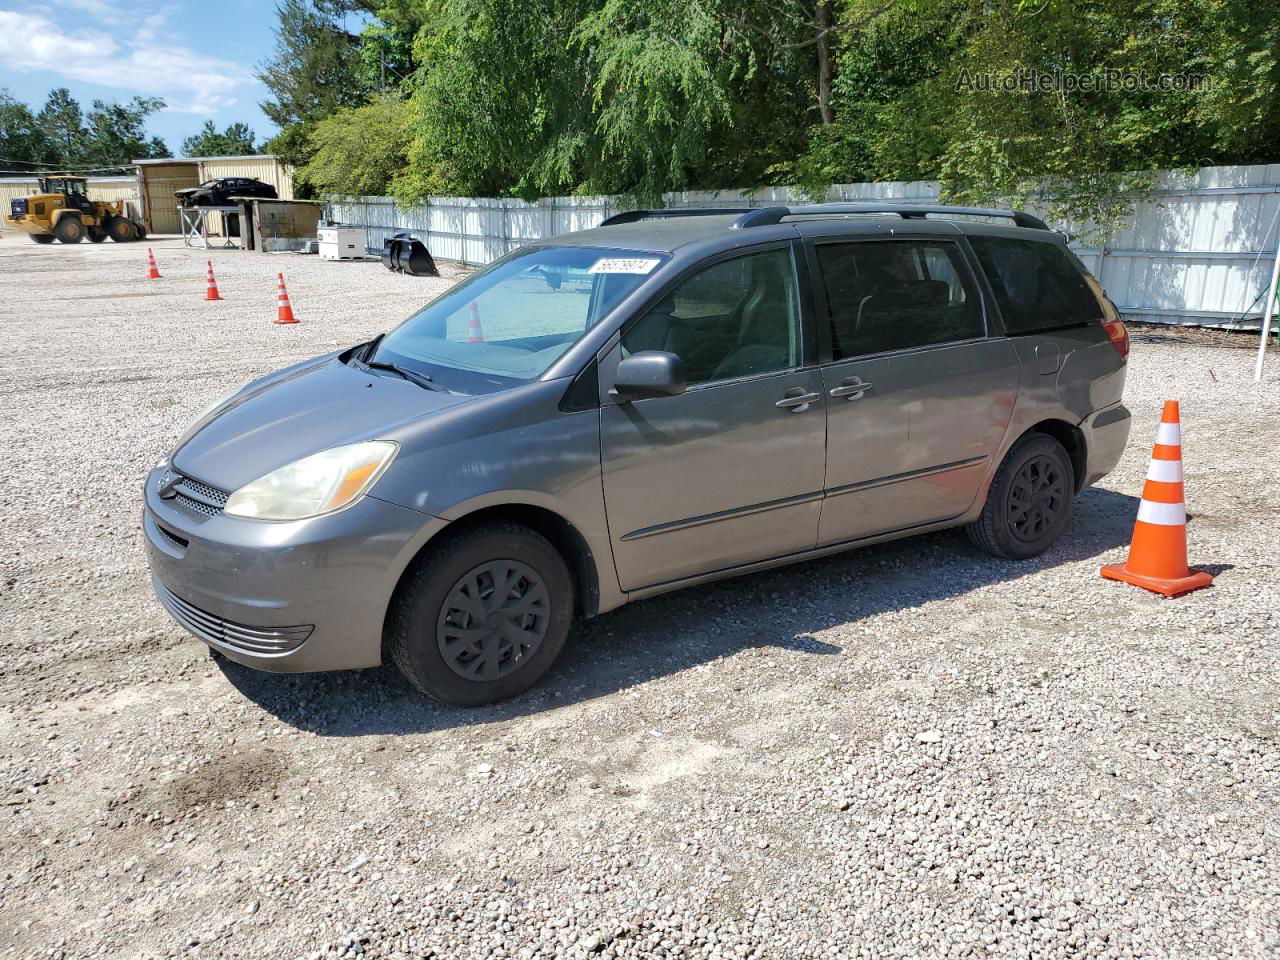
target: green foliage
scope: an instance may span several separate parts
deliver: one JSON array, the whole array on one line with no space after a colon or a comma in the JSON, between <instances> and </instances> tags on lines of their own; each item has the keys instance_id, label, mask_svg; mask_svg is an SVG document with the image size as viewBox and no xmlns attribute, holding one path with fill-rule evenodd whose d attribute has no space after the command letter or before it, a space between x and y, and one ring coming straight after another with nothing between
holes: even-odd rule
<instances>
[{"instance_id":1,"label":"green foliage","mask_svg":"<svg viewBox=\"0 0 1280 960\"><path fill-rule=\"evenodd\" d=\"M93 101L93 107L85 119L84 149L78 161L103 165L126 164L135 159L170 156L164 142L156 138L146 140L145 125L147 116L165 107L164 99L153 97L135 97L127 103L109 103L99 100Z\"/></svg>"},{"instance_id":2,"label":"green foliage","mask_svg":"<svg viewBox=\"0 0 1280 960\"><path fill-rule=\"evenodd\" d=\"M1047 200L1055 217L1114 224L1152 181L1142 172L1165 167L1274 161L1280 149L1280 0L697 0L281 0L278 54L262 73L275 98L263 106L283 129L270 148L287 159L321 158L305 173L308 186L351 193L382 182L404 203L438 192L518 196L609 192L652 204L664 191L792 184L817 197L838 181L935 179L951 201L981 203ZM1208 81L1192 87L1002 87L1019 73L1103 80L1109 71L1147 77L1194 75ZM364 129L370 157L353 161L349 153ZM345 32L343 14L358 12L359 35ZM63 128L53 122L43 129L55 141ZM374 99L408 97L407 108Z\"/></svg>"},{"instance_id":3,"label":"green foliage","mask_svg":"<svg viewBox=\"0 0 1280 960\"><path fill-rule=\"evenodd\" d=\"M415 51L418 67L414 95L416 139L412 155L420 192L507 193L525 197L566 192L613 192L652 202L663 190L701 186L713 180L725 186L765 182L776 159L800 149L811 98L793 80L810 53L790 51L770 36L790 28L796 11L757 1L733 10L658 0L637 3L618 0L440 0L429 29L419 33Z\"/></svg>"},{"instance_id":4,"label":"green foliage","mask_svg":"<svg viewBox=\"0 0 1280 960\"><path fill-rule=\"evenodd\" d=\"M34 164L52 163L55 158L53 148L44 130L39 124L29 107L13 98L7 89L0 88L0 159L0 169L16 164L22 168Z\"/></svg>"},{"instance_id":5,"label":"green foliage","mask_svg":"<svg viewBox=\"0 0 1280 960\"><path fill-rule=\"evenodd\" d=\"M106 168L127 166L135 159L169 156L167 146L157 138L147 139L145 132L146 117L164 107L163 99L138 97L124 103L95 100L88 114L66 88L56 88L50 92L43 107L36 113L0 89L0 149L1 165L22 170L95 167Z\"/></svg>"},{"instance_id":6,"label":"green foliage","mask_svg":"<svg viewBox=\"0 0 1280 960\"><path fill-rule=\"evenodd\" d=\"M82 110L78 101L73 98L67 88L55 88L48 96L45 104L37 116L37 123L43 135L52 146L57 160L67 164L76 163L83 158L87 137Z\"/></svg>"},{"instance_id":7,"label":"green foliage","mask_svg":"<svg viewBox=\"0 0 1280 960\"><path fill-rule=\"evenodd\" d=\"M415 139L411 153L416 188L408 194L444 193L511 194L528 197L562 190L575 183L582 156L590 150L588 113L582 108L589 94L585 55L573 41L573 27L590 9L590 0L447 0L438 4L429 29L418 32L414 53L418 63L412 100Z\"/></svg>"},{"instance_id":8,"label":"green foliage","mask_svg":"<svg viewBox=\"0 0 1280 960\"><path fill-rule=\"evenodd\" d=\"M198 133L183 140L182 151L184 156L193 157L250 155L256 152L253 130L243 123L233 123L226 127L224 131L218 132L212 120L207 120Z\"/></svg>"},{"instance_id":9,"label":"green foliage","mask_svg":"<svg viewBox=\"0 0 1280 960\"><path fill-rule=\"evenodd\" d=\"M390 191L394 179L403 173L410 139L408 103L391 97L383 97L357 108L344 108L317 124L310 136L312 158L299 172L299 179L321 194L382 195Z\"/></svg>"},{"instance_id":10,"label":"green foliage","mask_svg":"<svg viewBox=\"0 0 1280 960\"><path fill-rule=\"evenodd\" d=\"M596 163L587 169L586 188L622 193L653 203L664 191L707 184L752 186L764 182L769 164L801 144L799 119L813 110L812 100L794 81L804 73L806 54L797 53L778 40L796 21L798 11L771 4L690 5L679 0L652 0L639 4L626 0L607 0L600 10L584 19L574 38L590 54L595 134L600 146Z\"/></svg>"},{"instance_id":11,"label":"green foliage","mask_svg":"<svg viewBox=\"0 0 1280 960\"><path fill-rule=\"evenodd\" d=\"M837 130L816 131L800 164L801 179L815 188L849 179L938 179L946 199L963 203L1025 202L1033 195L1047 199L1054 218L1095 221L1104 233L1124 216L1152 182L1143 172L1159 168L1270 161L1280 146L1280 103L1277 99L1278 3L1240 0L1085 0L1073 3L998 3L952 0L917 18L886 17L844 45L836 90ZM1011 79L1019 72L1093 77L1096 89L961 89L963 78ZM1201 89L1104 89L1107 69L1131 76L1197 75L1208 79Z\"/></svg>"},{"instance_id":12,"label":"green foliage","mask_svg":"<svg viewBox=\"0 0 1280 960\"><path fill-rule=\"evenodd\" d=\"M258 75L273 96L260 104L265 113L282 131L265 145L267 150L296 166L304 164L309 157L308 136L316 123L344 108L359 106L369 92L358 81L359 39L342 29L341 15L349 5L312 3L305 0L284 0L278 6L277 47L273 58L261 66Z\"/></svg>"}]
</instances>

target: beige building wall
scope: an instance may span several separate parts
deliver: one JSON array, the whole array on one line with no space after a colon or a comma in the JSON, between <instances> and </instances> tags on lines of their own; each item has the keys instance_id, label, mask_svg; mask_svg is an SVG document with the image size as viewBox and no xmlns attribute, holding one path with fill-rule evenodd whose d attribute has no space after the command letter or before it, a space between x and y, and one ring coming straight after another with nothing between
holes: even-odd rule
<instances>
[{"instance_id":1,"label":"beige building wall","mask_svg":"<svg viewBox=\"0 0 1280 960\"><path fill-rule=\"evenodd\" d=\"M140 178L143 185L150 232L154 234L175 234L180 232L180 223L174 191L196 186L199 182L197 165L190 161L141 165Z\"/></svg>"}]
</instances>

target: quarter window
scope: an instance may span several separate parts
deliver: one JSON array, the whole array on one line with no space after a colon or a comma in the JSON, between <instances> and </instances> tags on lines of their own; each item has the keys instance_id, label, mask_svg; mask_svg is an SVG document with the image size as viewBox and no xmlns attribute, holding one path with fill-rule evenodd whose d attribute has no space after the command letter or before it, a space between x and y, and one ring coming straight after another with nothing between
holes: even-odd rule
<instances>
[{"instance_id":1,"label":"quarter window","mask_svg":"<svg viewBox=\"0 0 1280 960\"><path fill-rule=\"evenodd\" d=\"M943 241L903 240L821 244L816 248L829 312L834 359L839 359L982 337L986 334L980 301L956 244Z\"/></svg>"},{"instance_id":2,"label":"quarter window","mask_svg":"<svg viewBox=\"0 0 1280 960\"><path fill-rule=\"evenodd\" d=\"M1073 255L1055 243L973 235L970 241L990 282L1008 334L1017 335L1078 325L1099 320L1103 314L1101 305L1087 284L1082 270L1073 263Z\"/></svg>"},{"instance_id":3,"label":"quarter window","mask_svg":"<svg viewBox=\"0 0 1280 960\"><path fill-rule=\"evenodd\" d=\"M641 318L622 338L623 355L652 350L674 353L681 358L688 384L693 385L790 369L800 365L799 309L795 269L789 247L718 262L688 279Z\"/></svg>"}]
</instances>

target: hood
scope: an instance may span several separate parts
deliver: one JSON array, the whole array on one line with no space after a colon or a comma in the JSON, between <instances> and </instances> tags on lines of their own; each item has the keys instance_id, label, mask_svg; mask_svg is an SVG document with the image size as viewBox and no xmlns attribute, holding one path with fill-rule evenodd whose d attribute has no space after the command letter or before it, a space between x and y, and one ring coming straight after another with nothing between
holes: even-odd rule
<instances>
[{"instance_id":1,"label":"hood","mask_svg":"<svg viewBox=\"0 0 1280 960\"><path fill-rule=\"evenodd\" d=\"M430 391L390 373L360 371L335 358L269 379L243 392L203 425L171 456L176 471L229 492L286 464L337 445L381 438L402 425L472 399L466 395Z\"/></svg>"}]
</instances>

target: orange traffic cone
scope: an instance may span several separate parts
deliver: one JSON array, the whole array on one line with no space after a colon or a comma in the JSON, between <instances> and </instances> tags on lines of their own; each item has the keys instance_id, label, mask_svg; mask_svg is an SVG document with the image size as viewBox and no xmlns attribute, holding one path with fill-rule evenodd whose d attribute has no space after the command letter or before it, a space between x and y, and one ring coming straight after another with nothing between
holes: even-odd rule
<instances>
[{"instance_id":1,"label":"orange traffic cone","mask_svg":"<svg viewBox=\"0 0 1280 960\"><path fill-rule=\"evenodd\" d=\"M278 273L278 287L277 291L278 307L278 315L274 323L279 324L293 324L298 322L293 313L282 273Z\"/></svg>"},{"instance_id":2,"label":"orange traffic cone","mask_svg":"<svg viewBox=\"0 0 1280 960\"><path fill-rule=\"evenodd\" d=\"M160 279L161 277L151 248L148 248L148 264L149 268L148 273L148 279Z\"/></svg>"},{"instance_id":3,"label":"orange traffic cone","mask_svg":"<svg viewBox=\"0 0 1280 960\"><path fill-rule=\"evenodd\" d=\"M1186 519L1185 513L1178 402L1166 400L1134 529L1128 560L1124 563L1105 566L1100 570L1102 577L1134 584L1170 598L1212 584L1213 578L1209 573L1189 570L1187 560Z\"/></svg>"},{"instance_id":4,"label":"orange traffic cone","mask_svg":"<svg viewBox=\"0 0 1280 960\"><path fill-rule=\"evenodd\" d=\"M208 266L207 277L207 287L205 300L213 301L222 299L219 293L211 261L207 261Z\"/></svg>"},{"instance_id":5,"label":"orange traffic cone","mask_svg":"<svg viewBox=\"0 0 1280 960\"><path fill-rule=\"evenodd\" d=\"M479 317L478 305L474 301L469 304L470 316L468 322L468 336L466 342L473 343L485 342L485 339Z\"/></svg>"}]
</instances>

